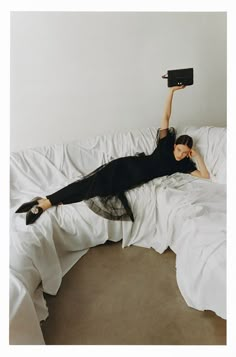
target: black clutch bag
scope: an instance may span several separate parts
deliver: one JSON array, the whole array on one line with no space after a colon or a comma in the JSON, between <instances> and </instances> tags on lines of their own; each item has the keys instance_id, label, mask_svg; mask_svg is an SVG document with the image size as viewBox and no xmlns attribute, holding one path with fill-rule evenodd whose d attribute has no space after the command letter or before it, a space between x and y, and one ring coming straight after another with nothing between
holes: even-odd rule
<instances>
[{"instance_id":1,"label":"black clutch bag","mask_svg":"<svg viewBox=\"0 0 236 357\"><path fill-rule=\"evenodd\" d=\"M168 80L167 86L168 84L168 87L178 86L182 86L183 85L188 86L193 84L193 68L186 68L188 69L169 70L168 69L167 74L166 74L161 77Z\"/></svg>"}]
</instances>

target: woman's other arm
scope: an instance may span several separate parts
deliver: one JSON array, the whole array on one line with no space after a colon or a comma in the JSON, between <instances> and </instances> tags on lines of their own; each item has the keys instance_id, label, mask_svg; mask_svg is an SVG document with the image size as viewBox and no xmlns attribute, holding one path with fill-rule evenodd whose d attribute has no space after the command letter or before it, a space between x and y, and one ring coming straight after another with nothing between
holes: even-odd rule
<instances>
[{"instance_id":1,"label":"woman's other arm","mask_svg":"<svg viewBox=\"0 0 236 357\"><path fill-rule=\"evenodd\" d=\"M196 150L192 149L191 148L190 156L195 158L197 164L198 170L191 172L191 175L203 178L209 179L210 177L210 175L207 169L203 159L199 153Z\"/></svg>"}]
</instances>

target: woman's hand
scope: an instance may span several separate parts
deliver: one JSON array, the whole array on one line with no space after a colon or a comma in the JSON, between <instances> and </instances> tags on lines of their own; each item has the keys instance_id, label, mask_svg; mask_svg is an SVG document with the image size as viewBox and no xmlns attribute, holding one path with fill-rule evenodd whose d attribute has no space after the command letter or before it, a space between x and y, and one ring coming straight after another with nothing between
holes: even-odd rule
<instances>
[{"instance_id":1,"label":"woman's hand","mask_svg":"<svg viewBox=\"0 0 236 357\"><path fill-rule=\"evenodd\" d=\"M183 85L181 86L176 86L170 87L170 90L173 92L177 90L183 89L187 86Z\"/></svg>"},{"instance_id":2,"label":"woman's hand","mask_svg":"<svg viewBox=\"0 0 236 357\"><path fill-rule=\"evenodd\" d=\"M199 153L193 148L192 148L189 153L189 156L190 158L195 157L195 158L199 156Z\"/></svg>"}]
</instances>

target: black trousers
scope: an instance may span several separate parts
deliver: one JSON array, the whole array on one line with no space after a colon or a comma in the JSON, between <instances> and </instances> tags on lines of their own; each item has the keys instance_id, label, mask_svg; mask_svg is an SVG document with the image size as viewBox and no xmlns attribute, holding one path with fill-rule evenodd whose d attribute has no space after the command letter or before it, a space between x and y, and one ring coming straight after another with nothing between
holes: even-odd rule
<instances>
[{"instance_id":1,"label":"black trousers","mask_svg":"<svg viewBox=\"0 0 236 357\"><path fill-rule=\"evenodd\" d=\"M50 201L53 206L60 204L69 204L78 202L97 196L105 197L113 193L104 185L99 185L96 179L95 175L74 182L68 185L52 194L46 196Z\"/></svg>"}]
</instances>

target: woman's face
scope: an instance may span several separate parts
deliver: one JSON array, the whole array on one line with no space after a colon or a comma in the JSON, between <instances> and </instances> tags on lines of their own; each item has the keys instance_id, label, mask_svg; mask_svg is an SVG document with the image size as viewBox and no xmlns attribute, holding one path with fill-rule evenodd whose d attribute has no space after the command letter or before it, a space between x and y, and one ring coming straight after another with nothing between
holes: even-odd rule
<instances>
[{"instance_id":1,"label":"woman's face","mask_svg":"<svg viewBox=\"0 0 236 357\"><path fill-rule=\"evenodd\" d=\"M185 158L185 157L189 157L190 152L191 150L187 145L179 144L174 144L174 149L173 153L176 160L179 161Z\"/></svg>"}]
</instances>

